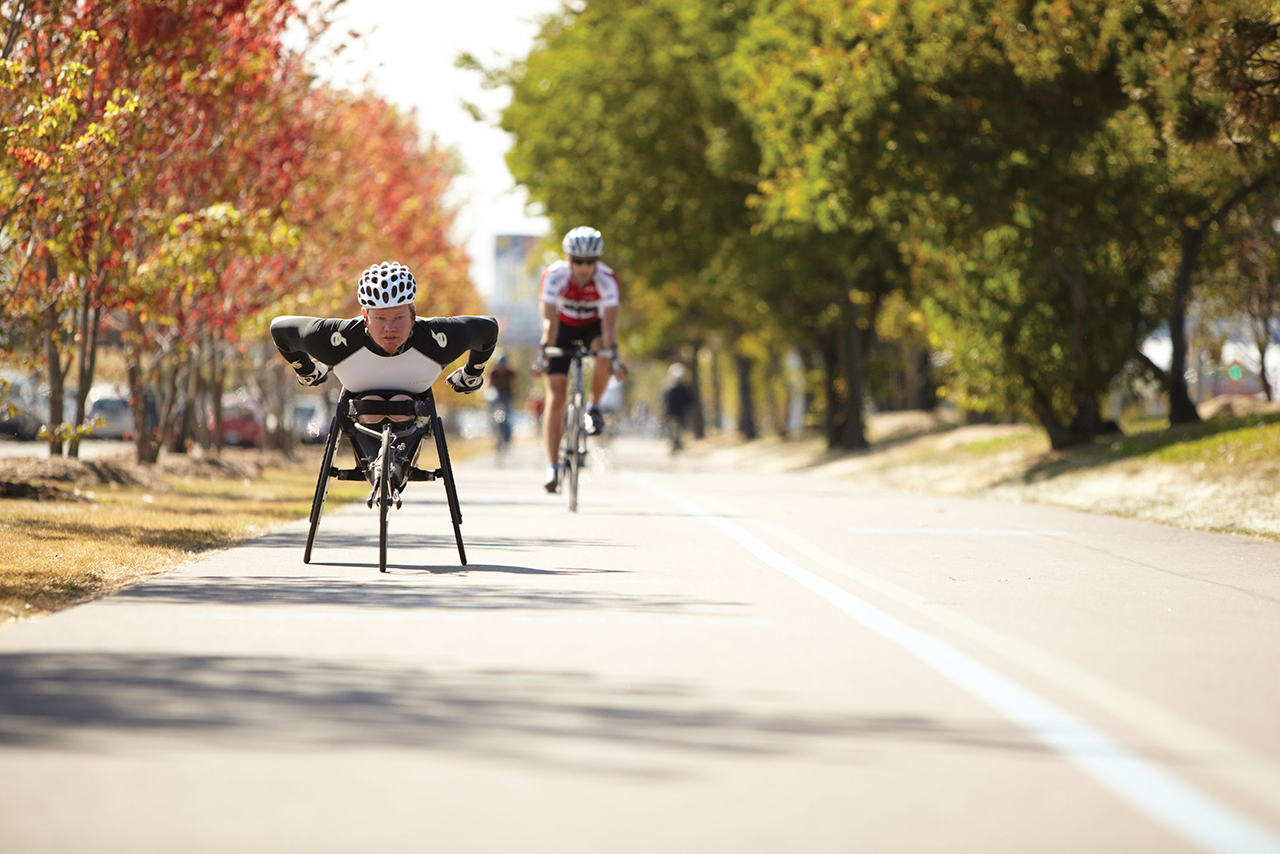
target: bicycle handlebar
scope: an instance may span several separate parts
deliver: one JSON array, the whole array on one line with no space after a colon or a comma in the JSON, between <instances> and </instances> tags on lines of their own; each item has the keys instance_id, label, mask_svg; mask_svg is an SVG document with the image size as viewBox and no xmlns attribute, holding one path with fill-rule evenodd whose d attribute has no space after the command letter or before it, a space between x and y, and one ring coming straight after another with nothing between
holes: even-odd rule
<instances>
[{"instance_id":1,"label":"bicycle handlebar","mask_svg":"<svg viewBox=\"0 0 1280 854\"><path fill-rule=\"evenodd\" d=\"M584 357L612 357L617 355L616 349L611 349L591 350L579 347L572 350L556 347L546 347L543 352L550 357L559 357L580 355Z\"/></svg>"}]
</instances>

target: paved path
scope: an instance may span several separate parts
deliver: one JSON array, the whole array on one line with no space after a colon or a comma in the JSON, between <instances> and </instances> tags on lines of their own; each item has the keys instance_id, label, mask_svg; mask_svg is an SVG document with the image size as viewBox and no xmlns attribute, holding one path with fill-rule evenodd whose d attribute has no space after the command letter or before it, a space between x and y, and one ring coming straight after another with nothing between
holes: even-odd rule
<instances>
[{"instance_id":1,"label":"paved path","mask_svg":"<svg viewBox=\"0 0 1280 854\"><path fill-rule=\"evenodd\" d=\"M528 448L499 468L485 458L458 465L470 566L458 567L441 490L420 483L392 519L391 574L376 572L376 518L360 503L325 516L313 565L302 565L303 522L88 606L0 630L0 839L6 852L385 851L498 852L1280 852L1280 545L1033 506L903 494L810 476L713 471L663 456L657 444L621 441L597 455L576 516L536 487L542 470Z\"/></svg>"}]
</instances>

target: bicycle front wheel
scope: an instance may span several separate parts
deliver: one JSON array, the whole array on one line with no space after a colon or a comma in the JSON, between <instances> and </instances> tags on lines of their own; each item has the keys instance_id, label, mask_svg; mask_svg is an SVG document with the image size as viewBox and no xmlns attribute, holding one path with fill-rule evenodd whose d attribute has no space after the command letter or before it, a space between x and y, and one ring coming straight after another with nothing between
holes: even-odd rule
<instances>
[{"instance_id":1,"label":"bicycle front wheel","mask_svg":"<svg viewBox=\"0 0 1280 854\"><path fill-rule=\"evenodd\" d=\"M568 505L570 511L577 512L579 483L582 463L582 451L585 440L583 421L584 413L581 399L575 396L575 400L571 406L572 416L566 428L567 467L566 472L567 481Z\"/></svg>"}]
</instances>

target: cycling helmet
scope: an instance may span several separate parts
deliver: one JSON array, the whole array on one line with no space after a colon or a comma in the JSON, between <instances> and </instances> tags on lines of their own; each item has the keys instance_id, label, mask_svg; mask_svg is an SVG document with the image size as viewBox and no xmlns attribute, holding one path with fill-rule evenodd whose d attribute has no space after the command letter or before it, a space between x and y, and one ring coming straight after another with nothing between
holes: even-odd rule
<instances>
[{"instance_id":1,"label":"cycling helmet","mask_svg":"<svg viewBox=\"0 0 1280 854\"><path fill-rule=\"evenodd\" d=\"M600 231L587 226L579 226L568 232L563 238L562 245L565 254L572 257L589 258L598 258L602 255L603 247L603 240Z\"/></svg>"},{"instance_id":2,"label":"cycling helmet","mask_svg":"<svg viewBox=\"0 0 1280 854\"><path fill-rule=\"evenodd\" d=\"M392 260L374 265L365 270L359 279L358 290L358 297L361 307L366 309L394 307L414 303L417 293L416 280L408 268Z\"/></svg>"}]
</instances>

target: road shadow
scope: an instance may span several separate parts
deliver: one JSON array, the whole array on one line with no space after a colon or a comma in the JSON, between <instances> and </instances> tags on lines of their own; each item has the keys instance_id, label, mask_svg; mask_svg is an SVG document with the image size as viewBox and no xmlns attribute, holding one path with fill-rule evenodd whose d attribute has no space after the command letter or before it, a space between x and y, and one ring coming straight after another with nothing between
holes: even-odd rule
<instances>
[{"instance_id":1,"label":"road shadow","mask_svg":"<svg viewBox=\"0 0 1280 854\"><path fill-rule=\"evenodd\" d=\"M464 582L458 577L474 573L504 573L575 576L599 574L601 570L532 570L521 567L490 566L433 568L399 567L397 573L382 575L375 564L369 564L361 575L351 579L280 576L241 576L161 577L117 593L111 602L132 603L262 606L302 605L350 607L364 609L536 610L541 613L576 610L608 611L612 613L727 616L742 607L741 603L656 594L607 593L596 590L555 587L540 588ZM459 584L432 584L432 577L458 578ZM420 583L405 583L416 578Z\"/></svg>"},{"instance_id":2,"label":"road shadow","mask_svg":"<svg viewBox=\"0 0 1280 854\"><path fill-rule=\"evenodd\" d=\"M509 551L532 551L547 548L611 547L618 548L626 544L601 538L549 536L534 537L472 536L467 535L464 522L463 531L464 544L468 548L491 548ZM456 543L449 518L446 514L438 523L439 534L397 530L394 518L389 528L388 544L390 549L447 549L456 558ZM369 530L360 533L332 530L326 531L323 521L318 529L314 548L378 549L377 517L369 519ZM291 530L278 530L245 542L245 546L263 548L300 549L305 547L307 532L304 528Z\"/></svg>"},{"instance_id":3,"label":"road shadow","mask_svg":"<svg viewBox=\"0 0 1280 854\"><path fill-rule=\"evenodd\" d=\"M902 742L1031 755L1048 754L1047 749L1010 724L910 715L871 715L832 709L779 709L745 698L712 699L688 683L606 680L587 673L525 669L422 669L395 664L373 666L269 656L205 656L111 653L20 653L0 656L0 746L92 752L140 750L136 738L110 743L110 736L147 736L146 746L161 750L175 745L281 752L340 747L390 747L399 752L434 752L498 758L569 770L660 776L678 773L651 761L665 751L671 760L692 754L759 756L806 753L828 762L856 761L860 750L874 743ZM617 748L644 749L644 767Z\"/></svg>"}]
</instances>

